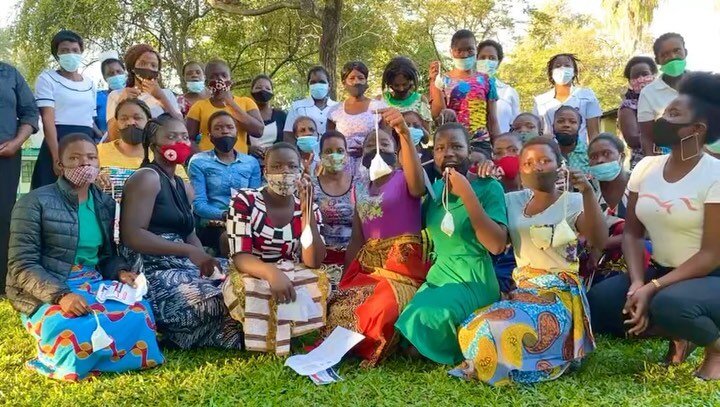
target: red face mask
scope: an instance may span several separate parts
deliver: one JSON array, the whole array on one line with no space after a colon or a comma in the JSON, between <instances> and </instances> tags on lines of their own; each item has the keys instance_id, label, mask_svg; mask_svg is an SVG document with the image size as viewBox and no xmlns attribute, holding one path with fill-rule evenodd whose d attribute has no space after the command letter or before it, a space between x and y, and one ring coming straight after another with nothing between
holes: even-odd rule
<instances>
[{"instance_id":1,"label":"red face mask","mask_svg":"<svg viewBox=\"0 0 720 407\"><path fill-rule=\"evenodd\" d=\"M495 165L503 169L504 174L504 178L509 179L515 179L519 172L519 156L506 156L494 161Z\"/></svg>"},{"instance_id":2,"label":"red face mask","mask_svg":"<svg viewBox=\"0 0 720 407\"><path fill-rule=\"evenodd\" d=\"M184 164L191 155L191 149L190 145L182 142L177 142L170 145L165 145L160 147L160 151L163 156L169 163L174 164Z\"/></svg>"}]
</instances>

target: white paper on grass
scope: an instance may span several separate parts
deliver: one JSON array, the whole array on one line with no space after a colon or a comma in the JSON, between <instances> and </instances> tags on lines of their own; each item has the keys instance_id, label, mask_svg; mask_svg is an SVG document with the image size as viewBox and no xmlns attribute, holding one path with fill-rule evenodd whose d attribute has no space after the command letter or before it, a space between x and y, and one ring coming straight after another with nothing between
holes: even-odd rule
<instances>
[{"instance_id":1,"label":"white paper on grass","mask_svg":"<svg viewBox=\"0 0 720 407\"><path fill-rule=\"evenodd\" d=\"M319 372L329 368L339 363L344 355L366 337L364 335L351 331L341 327L337 327L319 346L307 354L291 356L286 360L285 365L291 368L299 374L304 376L308 376Z\"/></svg>"}]
</instances>

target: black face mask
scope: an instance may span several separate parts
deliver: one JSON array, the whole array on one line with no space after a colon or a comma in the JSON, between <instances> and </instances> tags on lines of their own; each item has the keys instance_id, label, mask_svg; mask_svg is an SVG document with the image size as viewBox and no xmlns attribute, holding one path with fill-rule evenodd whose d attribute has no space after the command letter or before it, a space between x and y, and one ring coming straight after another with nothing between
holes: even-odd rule
<instances>
[{"instance_id":1,"label":"black face mask","mask_svg":"<svg viewBox=\"0 0 720 407\"><path fill-rule=\"evenodd\" d=\"M555 134L555 138L560 146L568 147L573 145L577 143L578 139L578 134L556 133Z\"/></svg>"},{"instance_id":2,"label":"black face mask","mask_svg":"<svg viewBox=\"0 0 720 407\"><path fill-rule=\"evenodd\" d=\"M521 173L521 182L524 187L527 188L548 193L552 192L555 188L555 184L558 178L557 171L552 171L548 172L543 172Z\"/></svg>"},{"instance_id":3,"label":"black face mask","mask_svg":"<svg viewBox=\"0 0 720 407\"><path fill-rule=\"evenodd\" d=\"M392 94L395 99L403 100L407 98L409 95L412 89L413 88L409 87L403 91L399 91L392 89Z\"/></svg>"},{"instance_id":4,"label":"black face mask","mask_svg":"<svg viewBox=\"0 0 720 407\"><path fill-rule=\"evenodd\" d=\"M266 90L262 90L260 91L252 92L251 94L253 98L256 102L265 103L269 102L273 97L275 95L271 92Z\"/></svg>"},{"instance_id":5,"label":"black face mask","mask_svg":"<svg viewBox=\"0 0 720 407\"><path fill-rule=\"evenodd\" d=\"M653 124L653 141L655 145L669 148L681 143L681 138L679 135L679 130L692 124L693 123L674 123L670 122L661 116Z\"/></svg>"},{"instance_id":6,"label":"black face mask","mask_svg":"<svg viewBox=\"0 0 720 407\"><path fill-rule=\"evenodd\" d=\"M158 71L150 70L152 69L140 68L135 68L134 67L133 72L137 78L138 77L141 79L145 80L149 80L156 79L159 75Z\"/></svg>"},{"instance_id":7,"label":"black face mask","mask_svg":"<svg viewBox=\"0 0 720 407\"><path fill-rule=\"evenodd\" d=\"M445 163L443 163L442 168L443 170L448 167L453 168L459 173L463 175L466 175L470 167L470 163L469 158L465 158L459 162L448 165L445 165Z\"/></svg>"},{"instance_id":8,"label":"black face mask","mask_svg":"<svg viewBox=\"0 0 720 407\"><path fill-rule=\"evenodd\" d=\"M367 89L368 89L368 85L366 84L354 84L356 85L349 86L345 86L346 91L352 96L354 97L358 97L363 96Z\"/></svg>"},{"instance_id":9,"label":"black face mask","mask_svg":"<svg viewBox=\"0 0 720 407\"><path fill-rule=\"evenodd\" d=\"M393 168L397 160L396 154L392 153L380 152L380 156L386 164ZM364 167L369 169L372 159L375 157L376 153L375 151L367 153L362 156L362 164Z\"/></svg>"},{"instance_id":10,"label":"black face mask","mask_svg":"<svg viewBox=\"0 0 720 407\"><path fill-rule=\"evenodd\" d=\"M224 136L222 137L211 137L211 141L215 147L216 150L223 153L227 153L233 150L236 142L236 137L228 136Z\"/></svg>"},{"instance_id":11,"label":"black face mask","mask_svg":"<svg viewBox=\"0 0 720 407\"><path fill-rule=\"evenodd\" d=\"M139 128L134 125L132 125L120 130L119 129L121 138L126 144L136 145L141 144L143 140L144 130Z\"/></svg>"}]
</instances>

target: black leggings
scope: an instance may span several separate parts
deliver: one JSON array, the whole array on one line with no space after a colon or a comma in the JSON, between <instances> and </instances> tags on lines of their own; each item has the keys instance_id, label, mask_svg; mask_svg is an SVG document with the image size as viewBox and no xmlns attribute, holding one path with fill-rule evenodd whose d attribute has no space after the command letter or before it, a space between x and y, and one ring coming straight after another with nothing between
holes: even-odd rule
<instances>
[{"instance_id":1,"label":"black leggings","mask_svg":"<svg viewBox=\"0 0 720 407\"><path fill-rule=\"evenodd\" d=\"M707 346L720 338L720 271L716 270L710 276L678 282L657 292L651 301L649 310L650 325L671 338L687 340L699 346ZM624 273L606 280L592 287L588 294L593 332L624 337L626 332L622 310L626 301L626 295L630 285L629 277ZM646 273L646 281L660 277L673 269L651 266Z\"/></svg>"}]
</instances>

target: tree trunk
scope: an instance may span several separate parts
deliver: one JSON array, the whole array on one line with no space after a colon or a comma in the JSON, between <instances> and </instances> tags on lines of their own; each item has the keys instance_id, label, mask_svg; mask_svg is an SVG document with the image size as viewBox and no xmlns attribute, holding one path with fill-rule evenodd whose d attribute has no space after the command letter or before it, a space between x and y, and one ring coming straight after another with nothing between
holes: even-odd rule
<instances>
[{"instance_id":1,"label":"tree trunk","mask_svg":"<svg viewBox=\"0 0 720 407\"><path fill-rule=\"evenodd\" d=\"M328 70L330 77L330 97L336 100L337 92L336 93L337 83L337 58L340 36L341 20L341 16L343 5L343 0L326 0L322 20L322 34L320 39L319 54L319 58L322 65Z\"/></svg>"}]
</instances>

